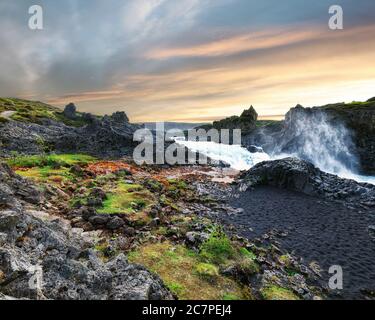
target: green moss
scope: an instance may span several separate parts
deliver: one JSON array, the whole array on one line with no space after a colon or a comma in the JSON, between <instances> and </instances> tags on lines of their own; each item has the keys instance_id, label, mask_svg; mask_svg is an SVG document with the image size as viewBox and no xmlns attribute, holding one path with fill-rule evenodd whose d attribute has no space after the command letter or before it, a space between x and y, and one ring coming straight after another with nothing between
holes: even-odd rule
<instances>
[{"instance_id":1,"label":"green moss","mask_svg":"<svg viewBox=\"0 0 375 320\"><path fill-rule=\"evenodd\" d=\"M233 301L238 300L242 300L235 294L232 293L228 293L223 295L222 300Z\"/></svg>"},{"instance_id":2,"label":"green moss","mask_svg":"<svg viewBox=\"0 0 375 320\"><path fill-rule=\"evenodd\" d=\"M95 160L95 158L88 155L76 154L52 154L48 155L42 154L44 155L20 156L16 156L11 158L7 160L8 165L12 167L32 168L35 167L44 167L48 166L52 167L65 166L71 166L77 164L82 164L80 165L86 164Z\"/></svg>"},{"instance_id":3,"label":"green moss","mask_svg":"<svg viewBox=\"0 0 375 320\"><path fill-rule=\"evenodd\" d=\"M175 295L179 297L185 295L186 288L182 285L178 283L174 282L168 282L170 283L165 283L169 290Z\"/></svg>"},{"instance_id":4,"label":"green moss","mask_svg":"<svg viewBox=\"0 0 375 320\"><path fill-rule=\"evenodd\" d=\"M49 166L40 168L36 167L25 170L16 170L15 172L23 177L32 179L39 182L44 182L57 183L69 181L74 179L74 176L70 173L68 169L66 168L55 169Z\"/></svg>"},{"instance_id":5,"label":"green moss","mask_svg":"<svg viewBox=\"0 0 375 320\"><path fill-rule=\"evenodd\" d=\"M123 213L126 214L133 213L137 211L140 211L153 203L153 199L152 194L141 186L132 184L119 183L116 189L112 191L107 195L107 199L103 203L103 208L99 209L97 213L106 214L119 214Z\"/></svg>"},{"instance_id":6,"label":"green moss","mask_svg":"<svg viewBox=\"0 0 375 320\"><path fill-rule=\"evenodd\" d=\"M290 266L291 262L291 259L289 255L283 255L279 257L279 262L282 264L286 266Z\"/></svg>"},{"instance_id":7,"label":"green moss","mask_svg":"<svg viewBox=\"0 0 375 320\"><path fill-rule=\"evenodd\" d=\"M182 180L176 179L169 179L168 181L167 194L170 198L174 199L178 199L183 196L186 192L187 188L188 188L186 183Z\"/></svg>"},{"instance_id":8,"label":"green moss","mask_svg":"<svg viewBox=\"0 0 375 320\"><path fill-rule=\"evenodd\" d=\"M216 264L224 264L227 260L235 258L236 254L236 251L232 244L230 240L224 233L219 231L216 231L211 234L209 239L203 243L200 249L200 254L203 259L209 262Z\"/></svg>"},{"instance_id":9,"label":"green moss","mask_svg":"<svg viewBox=\"0 0 375 320\"><path fill-rule=\"evenodd\" d=\"M209 281L213 281L219 276L219 272L218 268L214 265L206 263L199 263L196 267L196 269L195 269L198 275L204 279Z\"/></svg>"},{"instance_id":10,"label":"green moss","mask_svg":"<svg viewBox=\"0 0 375 320\"><path fill-rule=\"evenodd\" d=\"M260 272L260 268L258 264L252 259L248 257L243 257L245 258L241 258L236 261L236 268L242 272L243 274L250 275L255 274Z\"/></svg>"},{"instance_id":11,"label":"green moss","mask_svg":"<svg viewBox=\"0 0 375 320\"><path fill-rule=\"evenodd\" d=\"M196 270L199 265L210 272L217 267L209 267L202 265L200 255L194 252L181 245L174 246L168 242L162 243L146 244L137 249L136 251L129 254L128 258L130 262L143 265L160 276L166 285L182 300L220 300L229 295L234 296L238 299L249 299L250 297L247 290L238 284L233 280L218 273L214 282L208 281L201 276Z\"/></svg>"},{"instance_id":12,"label":"green moss","mask_svg":"<svg viewBox=\"0 0 375 320\"><path fill-rule=\"evenodd\" d=\"M87 122L83 120L80 113L77 113L79 117L75 120L73 120L66 118L60 109L44 103L37 101L31 101L13 98L0 98L0 113L4 111L16 111L11 117L12 120L20 121L24 122L41 123L42 119L50 119L56 121L65 123L66 125L78 127L87 124Z\"/></svg>"},{"instance_id":13,"label":"green moss","mask_svg":"<svg viewBox=\"0 0 375 320\"><path fill-rule=\"evenodd\" d=\"M239 251L239 253L243 256L251 259L254 260L256 259L256 255L251 251L245 248L240 248Z\"/></svg>"},{"instance_id":14,"label":"green moss","mask_svg":"<svg viewBox=\"0 0 375 320\"><path fill-rule=\"evenodd\" d=\"M299 300L299 297L292 292L291 290L287 289L277 286L268 286L266 287L261 289L261 293L263 298L266 300Z\"/></svg>"}]
</instances>

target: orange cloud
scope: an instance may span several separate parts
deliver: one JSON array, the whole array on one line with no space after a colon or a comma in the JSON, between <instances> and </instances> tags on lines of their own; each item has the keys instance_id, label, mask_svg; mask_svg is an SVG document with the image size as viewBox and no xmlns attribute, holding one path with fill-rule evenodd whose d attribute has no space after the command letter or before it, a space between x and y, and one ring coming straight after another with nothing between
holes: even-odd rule
<instances>
[{"instance_id":1,"label":"orange cloud","mask_svg":"<svg viewBox=\"0 0 375 320\"><path fill-rule=\"evenodd\" d=\"M274 34L269 30L252 36L251 41L243 35L220 41L194 47L157 50L151 56L157 59L165 59L178 56L204 56L227 55L224 59L210 59L205 66L190 64L188 68L182 68L167 73L127 75L114 86L105 91L77 93L49 100L60 105L71 101L78 102L81 110L103 114L116 111L121 105L132 120L137 122L156 121L193 121L198 122L214 120L236 114L253 104L261 116L266 117L283 114L298 103L309 106L341 101L363 100L375 95L375 25L358 28L352 28L342 31L327 31L323 33L317 28L302 29L293 33L288 30ZM254 49L255 48L269 48L260 54L244 55L238 57L230 56L231 54Z\"/></svg>"},{"instance_id":2,"label":"orange cloud","mask_svg":"<svg viewBox=\"0 0 375 320\"><path fill-rule=\"evenodd\" d=\"M282 30L275 29L265 31L250 33L218 40L208 43L189 47L161 48L154 49L144 55L150 59L166 59L180 57L218 56L224 55L225 56L245 51L270 48L284 45L291 44L310 39L318 38L321 33L317 30L301 30L297 31L289 29Z\"/></svg>"}]
</instances>

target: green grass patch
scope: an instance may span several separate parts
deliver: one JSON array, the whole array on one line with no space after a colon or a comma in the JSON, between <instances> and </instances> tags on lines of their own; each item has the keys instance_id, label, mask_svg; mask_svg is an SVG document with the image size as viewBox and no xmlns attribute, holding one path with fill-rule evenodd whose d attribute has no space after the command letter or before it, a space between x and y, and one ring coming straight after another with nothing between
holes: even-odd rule
<instances>
[{"instance_id":1,"label":"green grass patch","mask_svg":"<svg viewBox=\"0 0 375 320\"><path fill-rule=\"evenodd\" d=\"M107 195L107 199L103 203L103 208L98 209L98 213L103 214L128 214L143 210L144 209L153 203L153 198L151 193L139 185L121 183L118 184L117 188L112 191Z\"/></svg>"},{"instance_id":2,"label":"green grass patch","mask_svg":"<svg viewBox=\"0 0 375 320\"><path fill-rule=\"evenodd\" d=\"M219 268L214 265L206 263L199 263L196 267L196 271L199 276L206 280L211 281L215 281L215 280L219 275Z\"/></svg>"},{"instance_id":3,"label":"green grass patch","mask_svg":"<svg viewBox=\"0 0 375 320\"><path fill-rule=\"evenodd\" d=\"M265 300L300 300L298 296L296 295L290 290L277 286L268 286L260 290L262 291L261 292L262 296Z\"/></svg>"},{"instance_id":4,"label":"green grass patch","mask_svg":"<svg viewBox=\"0 0 375 320\"><path fill-rule=\"evenodd\" d=\"M35 167L27 170L16 170L15 173L26 178L32 179L36 181L41 182L59 183L68 181L74 179L74 177L69 171L69 169L65 168L55 169L48 166L40 168Z\"/></svg>"},{"instance_id":5,"label":"green grass patch","mask_svg":"<svg viewBox=\"0 0 375 320\"><path fill-rule=\"evenodd\" d=\"M129 262L145 265L146 267L160 276L172 292L176 294L181 300L221 300L225 297L235 297L238 299L250 299L248 291L233 280L227 277L223 276L216 272L215 266L202 264L201 258L198 253L192 251L181 245L174 246L168 242L163 243L147 244L128 255ZM215 282L209 281L198 272L197 268L209 273L215 272Z\"/></svg>"},{"instance_id":6,"label":"green grass patch","mask_svg":"<svg viewBox=\"0 0 375 320\"><path fill-rule=\"evenodd\" d=\"M64 116L63 112L59 108L37 101L32 101L20 99L12 98L0 98L0 113L7 111L14 111L15 113L10 117L12 120L26 122L37 123L41 123L42 119L50 119L59 122L64 122L66 125L78 127L88 124L82 118L78 112L78 118L74 120L69 119Z\"/></svg>"},{"instance_id":7,"label":"green grass patch","mask_svg":"<svg viewBox=\"0 0 375 320\"><path fill-rule=\"evenodd\" d=\"M210 236L210 237L207 241L203 243L200 249L200 256L208 262L219 265L227 262L228 260L235 259L238 254L233 246L231 240L223 232L219 231L214 231Z\"/></svg>"},{"instance_id":8,"label":"green grass patch","mask_svg":"<svg viewBox=\"0 0 375 320\"><path fill-rule=\"evenodd\" d=\"M87 164L96 160L94 157L88 155L76 154L51 154L49 155L43 155L21 156L16 156L11 158L7 160L8 165L12 167L32 168L35 167L48 167L71 166L77 164Z\"/></svg>"}]
</instances>

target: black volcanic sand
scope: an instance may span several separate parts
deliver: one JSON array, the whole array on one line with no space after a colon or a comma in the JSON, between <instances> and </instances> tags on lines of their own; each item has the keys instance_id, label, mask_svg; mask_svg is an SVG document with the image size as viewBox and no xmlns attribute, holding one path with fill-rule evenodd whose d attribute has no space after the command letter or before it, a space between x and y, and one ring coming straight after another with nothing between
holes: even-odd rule
<instances>
[{"instance_id":1,"label":"black volcanic sand","mask_svg":"<svg viewBox=\"0 0 375 320\"><path fill-rule=\"evenodd\" d=\"M375 224L375 212L364 212L349 209L337 203L319 199L295 192L269 187L259 187L253 190L242 193L238 199L232 198L229 203L234 207L244 209L243 213L230 216L226 215L221 217L224 221L237 227L241 235L251 240L259 237L273 230L289 232L287 236L278 238L281 248L293 253L303 258L303 262L308 265L312 261L318 262L322 269L323 282L328 284L329 275L328 270L331 265L342 265L344 272L344 288L339 295L335 293L330 294L330 298L359 299L365 298L361 293L362 288L375 290L375 240L371 239L368 229L368 225Z\"/></svg>"}]
</instances>

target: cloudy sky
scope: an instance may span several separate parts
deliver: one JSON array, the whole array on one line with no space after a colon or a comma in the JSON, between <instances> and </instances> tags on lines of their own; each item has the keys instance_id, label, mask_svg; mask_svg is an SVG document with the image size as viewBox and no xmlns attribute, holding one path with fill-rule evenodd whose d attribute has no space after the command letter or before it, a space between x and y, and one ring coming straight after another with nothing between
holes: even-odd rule
<instances>
[{"instance_id":1,"label":"cloudy sky","mask_svg":"<svg viewBox=\"0 0 375 320\"><path fill-rule=\"evenodd\" d=\"M245 108L254 105L260 115L266 117L279 116L298 103L309 106L342 101L365 100L375 95L375 0L317 0L313 1L293 0L104 0L0 0L0 96L15 97L44 101L60 107L74 101L80 110L103 114L119 110L125 110L133 121L176 121L205 122L240 113ZM36 3L44 8L44 30L34 32L28 28L28 8ZM328 8L335 3L344 8L344 30L331 31L328 27Z\"/></svg>"}]
</instances>

